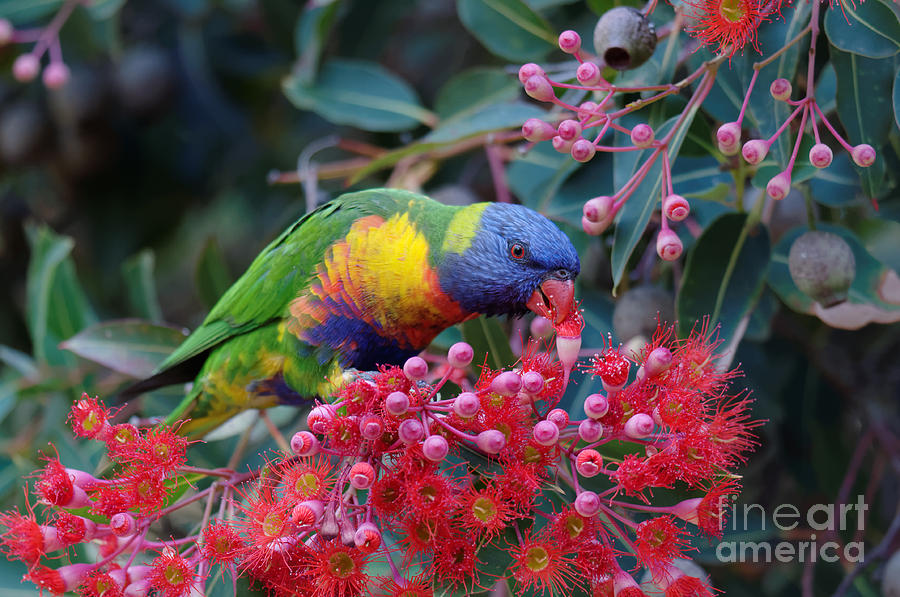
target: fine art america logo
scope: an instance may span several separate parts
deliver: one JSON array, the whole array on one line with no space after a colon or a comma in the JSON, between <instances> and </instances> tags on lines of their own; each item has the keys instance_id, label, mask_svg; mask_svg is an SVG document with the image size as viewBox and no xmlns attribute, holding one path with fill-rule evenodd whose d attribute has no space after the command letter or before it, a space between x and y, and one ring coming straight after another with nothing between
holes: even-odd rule
<instances>
[{"instance_id":1,"label":"fine art america logo","mask_svg":"<svg viewBox=\"0 0 900 597\"><path fill-rule=\"evenodd\" d=\"M728 513L729 522L722 527L723 531L735 531L748 530L758 527L751 518L760 520L762 524L761 531L794 531L799 528L808 529L810 534L799 541L722 541L716 548L717 559L722 562L799 562L814 561L835 562L842 560L853 563L864 561L864 544L860 541L840 543L831 539L836 537L836 532L850 530L864 531L865 512L868 508L863 495L858 495L856 503L828 504L814 504L802 513L794 504L781 504L768 511L760 504L722 504L723 511ZM770 520L772 527L766 526ZM729 496L723 496L725 502Z\"/></svg>"}]
</instances>

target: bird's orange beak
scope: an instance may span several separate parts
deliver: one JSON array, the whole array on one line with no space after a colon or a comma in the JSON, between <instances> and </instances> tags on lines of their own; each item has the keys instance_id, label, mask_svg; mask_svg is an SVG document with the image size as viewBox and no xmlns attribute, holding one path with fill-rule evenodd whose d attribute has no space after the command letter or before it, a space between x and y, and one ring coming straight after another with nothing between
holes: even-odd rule
<instances>
[{"instance_id":1,"label":"bird's orange beak","mask_svg":"<svg viewBox=\"0 0 900 597\"><path fill-rule=\"evenodd\" d=\"M551 278L544 281L534 292L526 303L527 308L535 313L548 319L555 324L563 321L572 309L574 302L574 281Z\"/></svg>"}]
</instances>

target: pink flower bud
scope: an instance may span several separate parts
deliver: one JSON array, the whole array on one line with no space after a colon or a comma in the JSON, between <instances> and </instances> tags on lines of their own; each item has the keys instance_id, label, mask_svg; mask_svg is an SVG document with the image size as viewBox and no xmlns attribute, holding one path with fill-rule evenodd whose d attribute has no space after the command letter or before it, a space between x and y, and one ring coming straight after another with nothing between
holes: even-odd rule
<instances>
[{"instance_id":1,"label":"pink flower bud","mask_svg":"<svg viewBox=\"0 0 900 597\"><path fill-rule=\"evenodd\" d=\"M553 147L557 152L562 153L569 153L574 142L570 140L568 141L564 139L558 135L557 135L552 138L551 143Z\"/></svg>"},{"instance_id":2,"label":"pink flower bud","mask_svg":"<svg viewBox=\"0 0 900 597\"><path fill-rule=\"evenodd\" d=\"M291 439L290 445L293 452L297 455L302 457L314 455L319 452L319 441L313 434L308 431L301 431L294 434Z\"/></svg>"},{"instance_id":3,"label":"pink flower bud","mask_svg":"<svg viewBox=\"0 0 900 597\"><path fill-rule=\"evenodd\" d=\"M52 90L59 89L66 85L70 78L70 70L64 63L58 62L51 62L44 70L42 77L45 87Z\"/></svg>"},{"instance_id":4,"label":"pink flower bud","mask_svg":"<svg viewBox=\"0 0 900 597\"><path fill-rule=\"evenodd\" d=\"M407 444L413 444L418 442L423 438L425 433L424 426L416 419L407 419L402 421L398 427L398 436L401 441Z\"/></svg>"},{"instance_id":5,"label":"pink flower bud","mask_svg":"<svg viewBox=\"0 0 900 597\"><path fill-rule=\"evenodd\" d=\"M603 431L603 426L600 422L593 419L584 419L579 425L578 432L581 439L589 444L597 441L602 437Z\"/></svg>"},{"instance_id":6,"label":"pink flower bud","mask_svg":"<svg viewBox=\"0 0 900 597\"><path fill-rule=\"evenodd\" d=\"M316 524L322 519L324 512L324 504L319 500L308 500L299 503L293 508L291 516L293 522L299 526L312 526Z\"/></svg>"},{"instance_id":7,"label":"pink flower bud","mask_svg":"<svg viewBox=\"0 0 900 597\"><path fill-rule=\"evenodd\" d=\"M457 342L451 346L448 352L448 361L451 366L458 369L462 369L467 367L471 363L474 356L474 351L471 345L465 342Z\"/></svg>"},{"instance_id":8,"label":"pink flower bud","mask_svg":"<svg viewBox=\"0 0 900 597\"><path fill-rule=\"evenodd\" d=\"M783 78L778 78L773 81L770 86L770 92L773 98L777 100L784 101L788 100L792 92L791 82Z\"/></svg>"},{"instance_id":9,"label":"pink flower bud","mask_svg":"<svg viewBox=\"0 0 900 597\"><path fill-rule=\"evenodd\" d=\"M598 196L586 201L583 207L583 216L589 221L593 223L603 222L611 215L614 203L614 199L609 196Z\"/></svg>"},{"instance_id":10,"label":"pink flower bud","mask_svg":"<svg viewBox=\"0 0 900 597\"><path fill-rule=\"evenodd\" d=\"M594 393L586 397L583 407L585 414L592 419L599 419L607 414L609 407L608 399L601 394Z\"/></svg>"},{"instance_id":11,"label":"pink flower bud","mask_svg":"<svg viewBox=\"0 0 900 597\"><path fill-rule=\"evenodd\" d=\"M790 173L788 171L784 171L771 178L767 184L766 191L769 196L776 200L784 199L790 191L791 183Z\"/></svg>"},{"instance_id":12,"label":"pink flower bud","mask_svg":"<svg viewBox=\"0 0 900 597\"><path fill-rule=\"evenodd\" d=\"M752 165L756 165L762 162L765 158L769 150L769 146L765 141L758 139L748 141L744 144L741 151L742 155L746 162Z\"/></svg>"},{"instance_id":13,"label":"pink flower bud","mask_svg":"<svg viewBox=\"0 0 900 597\"><path fill-rule=\"evenodd\" d=\"M596 118L601 112L599 105L597 103L590 101L582 102L578 107L577 114L578 119L585 122L589 122L591 120Z\"/></svg>"},{"instance_id":14,"label":"pink flower bud","mask_svg":"<svg viewBox=\"0 0 900 597\"><path fill-rule=\"evenodd\" d=\"M506 445L506 439L503 433L494 429L489 429L478 434L476 441L476 443L480 449L489 454L498 454Z\"/></svg>"},{"instance_id":15,"label":"pink flower bud","mask_svg":"<svg viewBox=\"0 0 900 597\"><path fill-rule=\"evenodd\" d=\"M558 408L553 408L547 415L546 420L547 420L553 423L561 430L567 427L569 423L569 415L565 410Z\"/></svg>"},{"instance_id":16,"label":"pink flower bud","mask_svg":"<svg viewBox=\"0 0 900 597\"><path fill-rule=\"evenodd\" d=\"M583 85L589 87L599 84L603 79L600 68L594 62L584 62L576 69L576 79Z\"/></svg>"},{"instance_id":17,"label":"pink flower bud","mask_svg":"<svg viewBox=\"0 0 900 597\"><path fill-rule=\"evenodd\" d=\"M13 37L15 31L13 26L8 19L0 19L0 46L6 45L12 41Z\"/></svg>"},{"instance_id":18,"label":"pink flower bud","mask_svg":"<svg viewBox=\"0 0 900 597\"><path fill-rule=\"evenodd\" d=\"M861 167L868 167L872 165L876 158L876 153L874 148L868 144L860 144L852 148L851 156L855 164Z\"/></svg>"},{"instance_id":19,"label":"pink flower bud","mask_svg":"<svg viewBox=\"0 0 900 597\"><path fill-rule=\"evenodd\" d=\"M574 504L574 508L578 514L587 518L592 517L598 513L600 509L600 500L597 494L592 491L582 491L576 498Z\"/></svg>"},{"instance_id":20,"label":"pink flower bud","mask_svg":"<svg viewBox=\"0 0 900 597\"><path fill-rule=\"evenodd\" d=\"M446 457L449 451L449 445L447 441L443 436L437 435L430 435L423 443L422 449L424 457L433 462L440 462Z\"/></svg>"},{"instance_id":21,"label":"pink flower bud","mask_svg":"<svg viewBox=\"0 0 900 597\"><path fill-rule=\"evenodd\" d=\"M683 251L683 245L680 239L676 233L670 229L660 230L658 235L656 245L657 253L661 259L668 261L673 261L679 258Z\"/></svg>"},{"instance_id":22,"label":"pink flower bud","mask_svg":"<svg viewBox=\"0 0 900 597\"><path fill-rule=\"evenodd\" d=\"M587 234L597 236L603 233L609 226L612 222L612 218L611 218L597 222L592 222L583 216L581 221L583 229Z\"/></svg>"},{"instance_id":23,"label":"pink flower bud","mask_svg":"<svg viewBox=\"0 0 900 597\"><path fill-rule=\"evenodd\" d=\"M663 200L663 210L667 218L671 221L682 221L690 214L690 206L687 200L682 196L675 194L670 194Z\"/></svg>"},{"instance_id":24,"label":"pink flower bud","mask_svg":"<svg viewBox=\"0 0 900 597\"><path fill-rule=\"evenodd\" d=\"M602 457L599 452L593 449L583 449L578 454L576 458L576 469L580 475L589 478L596 476L601 471L603 463Z\"/></svg>"},{"instance_id":25,"label":"pink flower bud","mask_svg":"<svg viewBox=\"0 0 900 597\"><path fill-rule=\"evenodd\" d=\"M533 429L533 437L536 442L544 446L551 446L555 444L559 437L559 428L552 422L544 420L536 423Z\"/></svg>"},{"instance_id":26,"label":"pink flower bud","mask_svg":"<svg viewBox=\"0 0 900 597\"><path fill-rule=\"evenodd\" d=\"M824 168L830 165L833 159L833 153L829 146L821 143L817 143L810 149L809 156L809 160L812 165L817 168Z\"/></svg>"},{"instance_id":27,"label":"pink flower bud","mask_svg":"<svg viewBox=\"0 0 900 597\"><path fill-rule=\"evenodd\" d=\"M575 54L580 50L582 41L580 35L576 32L572 30L566 30L559 35L558 40L558 45L563 52L570 54Z\"/></svg>"},{"instance_id":28,"label":"pink flower bud","mask_svg":"<svg viewBox=\"0 0 900 597\"><path fill-rule=\"evenodd\" d=\"M738 154L740 147L740 143L741 129L737 122L728 122L719 127L716 134L717 141L720 151L724 154L729 156Z\"/></svg>"},{"instance_id":29,"label":"pink flower bud","mask_svg":"<svg viewBox=\"0 0 900 597\"><path fill-rule=\"evenodd\" d=\"M496 376L492 381L490 386L492 391L500 395L511 396L518 393L522 386L522 380L518 373L511 371L506 371Z\"/></svg>"},{"instance_id":30,"label":"pink flower bud","mask_svg":"<svg viewBox=\"0 0 900 597\"><path fill-rule=\"evenodd\" d=\"M368 462L356 462L351 468L349 472L349 479L351 486L357 489L367 489L372 486L375 480L375 470Z\"/></svg>"},{"instance_id":31,"label":"pink flower bud","mask_svg":"<svg viewBox=\"0 0 900 597\"><path fill-rule=\"evenodd\" d=\"M556 99L552 86L545 76L541 75L536 75L527 79L524 84L524 88L527 95L539 101L550 102Z\"/></svg>"},{"instance_id":32,"label":"pink flower bud","mask_svg":"<svg viewBox=\"0 0 900 597\"><path fill-rule=\"evenodd\" d=\"M574 120L568 119L569 120L564 120L557 126L557 133L564 141L574 141L580 137L582 130L580 123Z\"/></svg>"},{"instance_id":33,"label":"pink flower bud","mask_svg":"<svg viewBox=\"0 0 900 597\"><path fill-rule=\"evenodd\" d=\"M625 423L624 431L627 436L633 439L642 439L650 435L653 431L655 425L651 416L644 413L636 413Z\"/></svg>"},{"instance_id":34,"label":"pink flower bud","mask_svg":"<svg viewBox=\"0 0 900 597\"><path fill-rule=\"evenodd\" d=\"M659 347L650 352L644 365L644 370L647 376L651 377L655 377L668 370L672 363L673 356L670 350L664 347Z\"/></svg>"},{"instance_id":35,"label":"pink flower bud","mask_svg":"<svg viewBox=\"0 0 900 597\"><path fill-rule=\"evenodd\" d=\"M637 125L632 129L631 138L632 143L637 147L645 148L650 146L653 142L655 137L653 129L649 125L641 123Z\"/></svg>"},{"instance_id":36,"label":"pink flower bud","mask_svg":"<svg viewBox=\"0 0 900 597\"><path fill-rule=\"evenodd\" d=\"M384 425L381 417L373 414L369 414L361 418L359 425L361 435L366 439L372 441L379 439L382 435L384 431Z\"/></svg>"},{"instance_id":37,"label":"pink flower bud","mask_svg":"<svg viewBox=\"0 0 900 597\"><path fill-rule=\"evenodd\" d=\"M552 139L556 134L556 128L552 125L540 119L532 118L526 121L522 127L523 136L529 141L536 142L546 141Z\"/></svg>"},{"instance_id":38,"label":"pink flower bud","mask_svg":"<svg viewBox=\"0 0 900 597\"><path fill-rule=\"evenodd\" d=\"M323 433L327 430L327 425L334 417L334 413L331 407L326 405L320 405L313 408L307 416L307 424L310 430L316 433Z\"/></svg>"},{"instance_id":39,"label":"pink flower bud","mask_svg":"<svg viewBox=\"0 0 900 597\"><path fill-rule=\"evenodd\" d=\"M543 389L545 381L542 375L536 371L524 372L521 376L522 382L522 389L529 394L537 394Z\"/></svg>"},{"instance_id":40,"label":"pink flower bud","mask_svg":"<svg viewBox=\"0 0 900 597\"><path fill-rule=\"evenodd\" d=\"M109 526L112 533L118 537L128 537L133 535L137 529L137 525L134 518L131 514L124 512L113 515L110 519Z\"/></svg>"},{"instance_id":41,"label":"pink flower bud","mask_svg":"<svg viewBox=\"0 0 900 597\"><path fill-rule=\"evenodd\" d=\"M13 62L13 74L15 79L20 82L28 82L34 79L38 74L40 70L40 59L32 54L22 54Z\"/></svg>"},{"instance_id":42,"label":"pink flower bud","mask_svg":"<svg viewBox=\"0 0 900 597\"><path fill-rule=\"evenodd\" d=\"M401 416L407 412L410 404L408 395L399 391L395 391L388 395L385 400L385 410L390 414L396 416Z\"/></svg>"},{"instance_id":43,"label":"pink flower bud","mask_svg":"<svg viewBox=\"0 0 900 597\"><path fill-rule=\"evenodd\" d=\"M584 163L590 161L594 156L596 152L595 146L589 141L585 139L579 139L574 142L570 152L572 156L576 161Z\"/></svg>"},{"instance_id":44,"label":"pink flower bud","mask_svg":"<svg viewBox=\"0 0 900 597\"><path fill-rule=\"evenodd\" d=\"M543 316L537 316L531 321L530 328L530 332L532 336L539 338L545 338L550 336L554 330L552 322Z\"/></svg>"},{"instance_id":45,"label":"pink flower bud","mask_svg":"<svg viewBox=\"0 0 900 597\"><path fill-rule=\"evenodd\" d=\"M534 76L545 76L545 71L540 66L534 63L526 63L519 68L518 77L521 83L523 84L530 78Z\"/></svg>"},{"instance_id":46,"label":"pink flower bud","mask_svg":"<svg viewBox=\"0 0 900 597\"><path fill-rule=\"evenodd\" d=\"M371 522L365 522L359 526L354 535L354 545L364 553L372 553L378 550L382 542L382 535L379 529Z\"/></svg>"},{"instance_id":47,"label":"pink flower bud","mask_svg":"<svg viewBox=\"0 0 900 597\"><path fill-rule=\"evenodd\" d=\"M416 356L410 358L404 363L403 370L406 377L411 380L421 380L428 374L428 365L423 358Z\"/></svg>"},{"instance_id":48,"label":"pink flower bud","mask_svg":"<svg viewBox=\"0 0 900 597\"><path fill-rule=\"evenodd\" d=\"M469 418L475 415L480 408L480 402L476 394L469 392L462 392L453 400L453 411L459 416L463 418Z\"/></svg>"}]
</instances>

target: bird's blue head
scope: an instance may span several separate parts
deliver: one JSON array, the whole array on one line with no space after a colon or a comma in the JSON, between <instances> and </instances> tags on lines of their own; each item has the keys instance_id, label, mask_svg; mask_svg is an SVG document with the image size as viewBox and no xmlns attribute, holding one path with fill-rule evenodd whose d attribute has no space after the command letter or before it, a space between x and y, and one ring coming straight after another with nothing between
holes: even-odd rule
<instances>
[{"instance_id":1,"label":"bird's blue head","mask_svg":"<svg viewBox=\"0 0 900 597\"><path fill-rule=\"evenodd\" d=\"M530 310L556 321L561 320L569 311L573 302L575 278L580 270L578 255L570 240L558 227L545 217L526 207L504 203L475 204L462 209L452 222L445 238L443 256L438 269L442 289L466 311L491 315L521 315Z\"/></svg>"}]
</instances>

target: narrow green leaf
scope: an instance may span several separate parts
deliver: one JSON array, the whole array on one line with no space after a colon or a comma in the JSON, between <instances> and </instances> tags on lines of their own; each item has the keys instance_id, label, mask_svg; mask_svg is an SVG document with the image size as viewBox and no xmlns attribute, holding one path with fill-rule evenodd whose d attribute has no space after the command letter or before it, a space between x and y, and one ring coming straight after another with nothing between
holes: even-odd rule
<instances>
[{"instance_id":1,"label":"narrow green leaf","mask_svg":"<svg viewBox=\"0 0 900 597\"><path fill-rule=\"evenodd\" d=\"M40 363L54 365L74 365L74 360L56 347L60 341L73 335L85 327L95 322L96 318L76 277L74 266L69 255L74 245L71 238L58 236L45 226L28 226L26 231L31 249L31 257L28 268L26 291L26 320L32 340L35 359Z\"/></svg>"},{"instance_id":2,"label":"narrow green leaf","mask_svg":"<svg viewBox=\"0 0 900 597\"><path fill-rule=\"evenodd\" d=\"M487 105L510 102L518 98L522 89L516 77L499 68L478 67L466 70L452 77L440 90L435 100L434 110L442 120L463 113L472 113Z\"/></svg>"},{"instance_id":3,"label":"narrow green leaf","mask_svg":"<svg viewBox=\"0 0 900 597\"><path fill-rule=\"evenodd\" d=\"M512 352L509 344L509 340L496 319L482 316L462 323L462 330L463 338L473 347L475 354L473 362L476 366L484 362L487 354L487 364L493 369L499 369L511 366L517 359Z\"/></svg>"},{"instance_id":4,"label":"narrow green leaf","mask_svg":"<svg viewBox=\"0 0 900 597\"><path fill-rule=\"evenodd\" d=\"M85 7L94 19L99 21L109 19L116 15L122 8L125 4L126 0L94 0Z\"/></svg>"},{"instance_id":5,"label":"narrow green leaf","mask_svg":"<svg viewBox=\"0 0 900 597\"><path fill-rule=\"evenodd\" d=\"M63 4L63 0L0 0L0 17L9 19L15 25L19 25L32 22L52 14L56 12Z\"/></svg>"},{"instance_id":6,"label":"narrow green leaf","mask_svg":"<svg viewBox=\"0 0 900 597\"><path fill-rule=\"evenodd\" d=\"M423 138L423 143L431 143L450 144L471 137L487 133L521 127L526 120L545 116L546 112L538 107L524 102L498 103L478 107L476 111L472 112L466 111L441 122L437 128Z\"/></svg>"},{"instance_id":7,"label":"narrow green leaf","mask_svg":"<svg viewBox=\"0 0 900 597\"><path fill-rule=\"evenodd\" d=\"M483 44L493 53L507 60L520 62L541 60L557 43L557 35L550 24L520 0L457 0L457 11L464 26Z\"/></svg>"},{"instance_id":8,"label":"narrow green leaf","mask_svg":"<svg viewBox=\"0 0 900 597\"><path fill-rule=\"evenodd\" d=\"M137 378L148 377L156 368L186 337L185 330L156 324L146 321L134 319L107 321L89 327L62 343L61 347L89 360L99 363L115 371Z\"/></svg>"},{"instance_id":9,"label":"narrow green leaf","mask_svg":"<svg viewBox=\"0 0 900 597\"><path fill-rule=\"evenodd\" d=\"M203 247L195 271L195 281L198 293L206 308L211 309L234 281L227 264L224 253L214 237L209 237Z\"/></svg>"},{"instance_id":10,"label":"narrow green leaf","mask_svg":"<svg viewBox=\"0 0 900 597\"><path fill-rule=\"evenodd\" d=\"M832 46L831 55L838 81L836 101L838 114L851 144L868 143L878 150L886 141L893 127L890 93L894 78L894 65L892 59L873 59L845 52ZM886 169L884 157L878 152L875 163L867 168L858 168L864 192L870 197L876 197L881 191Z\"/></svg>"},{"instance_id":11,"label":"narrow green leaf","mask_svg":"<svg viewBox=\"0 0 900 597\"><path fill-rule=\"evenodd\" d=\"M721 324L720 334L726 341L731 337L740 321L755 304L764 285L770 257L770 248L767 230L760 225L747 229L747 214L731 213L719 217L703 232L687 259L681 286L676 301L676 309L680 334L687 334L702 317L709 315L711 324Z\"/></svg>"},{"instance_id":12,"label":"narrow green leaf","mask_svg":"<svg viewBox=\"0 0 900 597\"><path fill-rule=\"evenodd\" d=\"M890 7L878 0L862 2L852 2L848 0L840 0L840 7L827 10L824 21L824 30L831 44L843 51L871 58L886 58L895 55L900 49L900 22L897 15Z\"/></svg>"},{"instance_id":13,"label":"narrow green leaf","mask_svg":"<svg viewBox=\"0 0 900 597\"><path fill-rule=\"evenodd\" d=\"M403 80L375 62L356 60L333 59L323 64L318 77L313 81L306 81L295 75L287 76L282 83L283 91L291 102L298 108L315 112L324 118L338 124L346 124L370 131L402 131L414 128L420 124L434 125L436 116L421 106L414 90Z\"/></svg>"},{"instance_id":14,"label":"narrow green leaf","mask_svg":"<svg viewBox=\"0 0 900 597\"><path fill-rule=\"evenodd\" d=\"M155 256L152 250L145 249L127 260L123 263L122 270L126 285L129 302L132 308L139 317L155 322L162 322L162 314L158 299L154 278Z\"/></svg>"},{"instance_id":15,"label":"narrow green leaf","mask_svg":"<svg viewBox=\"0 0 900 597\"><path fill-rule=\"evenodd\" d=\"M335 23L340 3L336 0L328 0L317 2L311 2L306 5L296 24L294 35L295 48L298 56L293 73L301 82L308 83L314 80L319 65L322 49Z\"/></svg>"},{"instance_id":16,"label":"narrow green leaf","mask_svg":"<svg viewBox=\"0 0 900 597\"><path fill-rule=\"evenodd\" d=\"M31 356L6 345L0 345L0 360L9 367L17 371L23 377L30 379L37 379L39 372L38 365Z\"/></svg>"}]
</instances>

